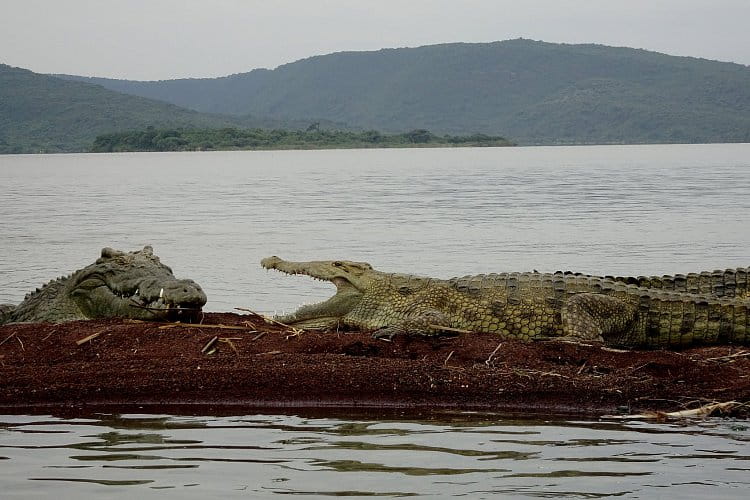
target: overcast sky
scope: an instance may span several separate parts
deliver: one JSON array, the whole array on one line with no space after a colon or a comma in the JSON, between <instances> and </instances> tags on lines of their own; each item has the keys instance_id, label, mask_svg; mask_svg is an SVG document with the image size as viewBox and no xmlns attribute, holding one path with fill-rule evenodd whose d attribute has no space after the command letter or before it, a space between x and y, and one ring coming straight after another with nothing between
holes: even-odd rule
<instances>
[{"instance_id":1,"label":"overcast sky","mask_svg":"<svg viewBox=\"0 0 750 500\"><path fill-rule=\"evenodd\" d=\"M674 55L686 55L750 65L750 0L364 0L0 0L0 62L44 73L61 73L145 80L191 77L211 77L243 72L260 67L271 68L309 56L347 50L375 50L386 47L416 46L456 41L485 42L521 37L552 42L593 43L649 49Z\"/></svg>"}]
</instances>

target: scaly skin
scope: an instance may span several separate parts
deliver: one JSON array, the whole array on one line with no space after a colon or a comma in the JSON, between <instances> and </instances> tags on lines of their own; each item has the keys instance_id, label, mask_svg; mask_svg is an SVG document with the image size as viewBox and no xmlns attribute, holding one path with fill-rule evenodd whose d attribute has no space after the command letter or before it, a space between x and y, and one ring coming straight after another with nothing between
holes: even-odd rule
<instances>
[{"instance_id":1,"label":"scaly skin","mask_svg":"<svg viewBox=\"0 0 750 500\"><path fill-rule=\"evenodd\" d=\"M263 267L291 274L303 274L334 283L338 292L330 299L320 304L304 306L292 314L276 317L279 321L301 328L329 328L344 326L375 331L375 337L390 337L398 333L431 335L443 331L458 330L495 333L505 337L527 340L558 338L603 342L609 345L629 347L680 347L697 344L750 343L750 320L747 300L722 298L641 287L608 278L560 273L508 273L468 276L446 280L379 272L366 263L346 261L287 262L275 256L261 261Z\"/></svg>"},{"instance_id":2,"label":"scaly skin","mask_svg":"<svg viewBox=\"0 0 750 500\"><path fill-rule=\"evenodd\" d=\"M96 262L67 276L52 281L26 296L25 300L17 306L0 305L0 324L15 322L58 322L94 318L119 317L149 320L180 319L190 319L200 312L207 299L201 287L192 280L175 278L170 268L160 262L149 245L142 250L128 253L105 247Z\"/></svg>"},{"instance_id":3,"label":"scaly skin","mask_svg":"<svg viewBox=\"0 0 750 500\"><path fill-rule=\"evenodd\" d=\"M653 288L718 297L737 298L750 298L750 268L736 268L723 270L705 271L694 273L672 275L627 277L615 277L611 279L637 285L638 287Z\"/></svg>"},{"instance_id":4,"label":"scaly skin","mask_svg":"<svg viewBox=\"0 0 750 500\"><path fill-rule=\"evenodd\" d=\"M686 274L651 276L598 276L568 271L558 272L567 275L589 277L612 280L635 285L642 288L650 288L708 296L715 298L727 298L750 299L750 268L734 268L732 269L694 272Z\"/></svg>"}]
</instances>

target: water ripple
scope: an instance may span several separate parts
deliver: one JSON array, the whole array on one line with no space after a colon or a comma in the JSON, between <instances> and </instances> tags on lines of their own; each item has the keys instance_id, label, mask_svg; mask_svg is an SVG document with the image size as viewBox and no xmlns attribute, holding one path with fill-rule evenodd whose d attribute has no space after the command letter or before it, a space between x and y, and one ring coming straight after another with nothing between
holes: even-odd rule
<instances>
[{"instance_id":1,"label":"water ripple","mask_svg":"<svg viewBox=\"0 0 750 500\"><path fill-rule=\"evenodd\" d=\"M748 265L750 203L750 144L714 145L500 148L443 150L228 152L191 154L25 155L5 157L0 176L4 191L0 212L3 251L0 255L0 302L19 302L26 293L50 279L92 262L104 245L133 250L149 242L178 275L189 276L203 285L209 297L208 310L226 311L239 306L265 311L293 309L317 288L306 280L284 281L259 269L260 258L275 254L298 260L343 258L368 261L381 269L445 277L483 272L566 269L603 274L661 274Z\"/></svg>"},{"instance_id":2,"label":"water ripple","mask_svg":"<svg viewBox=\"0 0 750 500\"><path fill-rule=\"evenodd\" d=\"M689 424L618 423L587 421L509 420L496 415L471 413L416 420L408 418L362 419L335 417L306 417L298 415L255 415L224 417L198 417L98 414L93 418L71 419L48 417L0 416L3 490L13 496L43 496L55 492L56 484L65 484L66 493L79 498L97 497L126 498L164 489L178 489L183 498L226 497L275 494L346 496L418 495L423 496L485 496L501 493L518 497L561 496L585 498L616 495L652 497L669 487L670 496L685 498L741 498L749 485L746 446L749 428L729 421L715 420Z\"/></svg>"}]
</instances>

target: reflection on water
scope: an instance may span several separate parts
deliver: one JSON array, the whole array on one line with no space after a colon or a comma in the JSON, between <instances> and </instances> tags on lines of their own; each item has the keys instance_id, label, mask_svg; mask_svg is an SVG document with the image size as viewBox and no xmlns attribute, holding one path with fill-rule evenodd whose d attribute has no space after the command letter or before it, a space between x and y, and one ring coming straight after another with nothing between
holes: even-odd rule
<instances>
[{"instance_id":1,"label":"reflection on water","mask_svg":"<svg viewBox=\"0 0 750 500\"><path fill-rule=\"evenodd\" d=\"M414 418L406 416L371 419L293 415L197 416L95 414L87 418L60 418L49 416L0 416L0 456L5 459L0 472L5 498L40 497L61 491L75 498L128 498L158 495L161 489L179 490L180 498L271 496L277 494L328 496L464 496L479 498L502 494L519 497L596 497L600 496L657 497L669 491L669 498L744 498L750 483L750 429L746 423L718 420L696 423L665 424L507 419L497 415L472 413Z\"/></svg>"}]
</instances>

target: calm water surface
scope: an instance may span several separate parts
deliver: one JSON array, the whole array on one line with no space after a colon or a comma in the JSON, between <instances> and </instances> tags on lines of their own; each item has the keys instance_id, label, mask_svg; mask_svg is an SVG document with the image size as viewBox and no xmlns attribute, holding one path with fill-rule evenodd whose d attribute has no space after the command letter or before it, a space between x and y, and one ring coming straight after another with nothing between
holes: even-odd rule
<instances>
[{"instance_id":1,"label":"calm water surface","mask_svg":"<svg viewBox=\"0 0 750 500\"><path fill-rule=\"evenodd\" d=\"M750 265L750 144L699 145L369 150L0 156L0 234L0 302L20 302L25 293L52 278L91 263L103 246L132 250L149 243L178 276L194 278L208 293L207 310L228 310L240 306L262 311L287 310L312 297L316 300L329 293L325 284L263 272L258 261L269 254L296 260L327 259L366 260L379 269L444 277L482 272L571 270L607 274L659 274Z\"/></svg>"},{"instance_id":2,"label":"calm water surface","mask_svg":"<svg viewBox=\"0 0 750 500\"><path fill-rule=\"evenodd\" d=\"M209 294L208 311L247 307L267 313L331 294L326 284L261 271L260 258L275 254L291 260L344 259L369 261L378 269L445 277L482 272L571 270L601 274L660 274L750 265L750 145L631 146L420 150L315 151L21 156L0 156L0 302L20 302L24 294L50 279L91 263L104 245L131 251L149 243L178 276L196 279ZM333 412L324 418L293 415L205 416L142 415L0 416L0 482L3 498L33 498L54 495L64 498L124 498L165 496L177 498L262 497L284 494L323 496L458 496L478 498L502 494L512 497L746 498L750 479L750 434L746 424L720 420L680 425L532 420L519 421L474 414L424 420L378 416L352 418Z\"/></svg>"},{"instance_id":3,"label":"calm water surface","mask_svg":"<svg viewBox=\"0 0 750 500\"><path fill-rule=\"evenodd\" d=\"M39 498L66 493L65 498L264 498L278 494L316 496L404 496L488 498L496 497L586 498L615 496L627 498L746 498L750 482L750 432L746 423L725 421L675 425L637 423L623 424L584 421L516 420L473 414L422 419L382 417L376 419L307 417L296 415L256 415L221 417L99 414L82 418L0 415L0 477L4 498Z\"/></svg>"}]
</instances>

